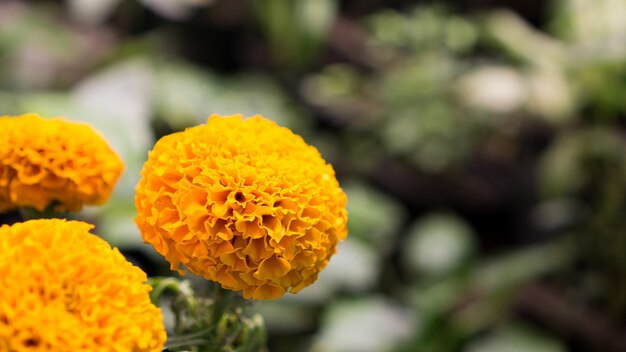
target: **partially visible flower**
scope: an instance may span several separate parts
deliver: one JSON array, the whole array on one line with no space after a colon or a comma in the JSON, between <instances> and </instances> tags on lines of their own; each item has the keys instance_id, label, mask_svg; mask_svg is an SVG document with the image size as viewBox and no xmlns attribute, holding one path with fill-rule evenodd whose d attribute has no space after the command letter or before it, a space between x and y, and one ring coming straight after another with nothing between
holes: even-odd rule
<instances>
[{"instance_id":1,"label":"partially visible flower","mask_svg":"<svg viewBox=\"0 0 626 352\"><path fill-rule=\"evenodd\" d=\"M295 293L314 282L335 251L337 243L347 236L346 196L339 186L333 168L323 160L318 151L289 130L259 116L243 119L241 115L226 117L214 115L206 123L165 137L157 142L142 171L142 178L137 186L135 199L138 215L135 219L144 239L169 261L176 271L181 263L192 272L219 283L226 289L242 291L245 298L268 299L280 297L286 292Z\"/></svg>"},{"instance_id":2,"label":"partially visible flower","mask_svg":"<svg viewBox=\"0 0 626 352\"><path fill-rule=\"evenodd\" d=\"M45 210L49 205L54 205L56 210L79 210L84 204L101 204L107 200L124 167L120 159L103 139L87 124L69 122L59 118L47 119L34 114L28 114L15 117L5 116L0 118L0 212L21 207L32 207L40 211Z\"/></svg>"},{"instance_id":3,"label":"partially visible flower","mask_svg":"<svg viewBox=\"0 0 626 352\"><path fill-rule=\"evenodd\" d=\"M0 351L83 351L100 352L118 351L138 352L161 351L166 337L160 310L150 302L149 293L151 287L145 283L147 278L144 272L127 261L117 249L113 249L103 240L88 232L93 226L84 222L50 219L46 220L35 220L0 227L0 347Z\"/></svg>"}]
</instances>

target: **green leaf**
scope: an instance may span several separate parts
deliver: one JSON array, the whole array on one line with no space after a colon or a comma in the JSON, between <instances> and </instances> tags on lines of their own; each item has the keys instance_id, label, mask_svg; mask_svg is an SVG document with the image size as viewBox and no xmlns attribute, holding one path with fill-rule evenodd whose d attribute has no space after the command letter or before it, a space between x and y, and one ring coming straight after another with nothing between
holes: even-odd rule
<instances>
[{"instance_id":1,"label":"green leaf","mask_svg":"<svg viewBox=\"0 0 626 352\"><path fill-rule=\"evenodd\" d=\"M530 351L537 352L565 352L567 349L564 344L554 338L525 325L518 323L513 324L503 327L484 337L470 343L463 351L466 352L526 352Z\"/></svg>"}]
</instances>

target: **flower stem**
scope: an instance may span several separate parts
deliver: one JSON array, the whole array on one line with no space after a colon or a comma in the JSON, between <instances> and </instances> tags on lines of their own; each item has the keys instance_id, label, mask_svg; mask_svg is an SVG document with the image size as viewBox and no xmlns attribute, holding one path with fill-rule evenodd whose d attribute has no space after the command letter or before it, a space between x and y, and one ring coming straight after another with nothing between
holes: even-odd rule
<instances>
[{"instance_id":1,"label":"flower stem","mask_svg":"<svg viewBox=\"0 0 626 352\"><path fill-rule=\"evenodd\" d=\"M151 298L155 304L161 305L169 303L174 316L174 325L169 330L174 333L167 337L166 351L191 351L195 352L244 351L256 352L265 350L266 334L262 318L258 315L248 318L244 313L244 306L248 305L246 301L237 296L235 292L223 288L216 283L210 297L202 297L194 292L189 281L170 277L164 278L159 277L148 279L153 288ZM173 294L165 296L166 291Z\"/></svg>"}]
</instances>

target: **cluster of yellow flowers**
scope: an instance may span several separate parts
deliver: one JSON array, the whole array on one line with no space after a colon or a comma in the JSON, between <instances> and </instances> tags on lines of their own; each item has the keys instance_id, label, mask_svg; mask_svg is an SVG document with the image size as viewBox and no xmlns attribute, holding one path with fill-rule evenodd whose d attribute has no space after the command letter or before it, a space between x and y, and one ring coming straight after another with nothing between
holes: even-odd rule
<instances>
[{"instance_id":1,"label":"cluster of yellow flowers","mask_svg":"<svg viewBox=\"0 0 626 352\"><path fill-rule=\"evenodd\" d=\"M65 121L61 119L45 119L35 114L28 114L17 117L0 116L0 183L0 211L14 209L20 207L32 207L41 211L54 204L56 210L79 210L84 204L100 204L106 201L123 169L123 163L108 145L89 125Z\"/></svg>"},{"instance_id":2,"label":"cluster of yellow flowers","mask_svg":"<svg viewBox=\"0 0 626 352\"><path fill-rule=\"evenodd\" d=\"M327 264L338 242L346 237L346 197L337 182L333 168L323 160L318 151L289 130L259 116L244 119L240 116L223 117L214 115L206 123L165 137L157 142L142 171L142 177L136 189L137 224L144 238L178 270L180 262L192 272L219 283L226 289L242 291L245 298L270 299L279 297L288 291L295 293L312 283Z\"/></svg>"},{"instance_id":3,"label":"cluster of yellow flowers","mask_svg":"<svg viewBox=\"0 0 626 352\"><path fill-rule=\"evenodd\" d=\"M338 184L333 168L323 160L318 151L289 130L259 116L246 119L239 115L225 117L214 115L204 124L161 138L150 153L136 189L135 203L138 213L135 220L144 239L169 261L172 268L184 274L181 264L192 272L219 283L224 288L243 292L244 298L273 299L290 292L295 293L314 282L347 233L346 197ZM150 302L146 273L126 260L119 251L88 231L94 227L84 222L49 219L0 226L0 351L161 351L166 338L160 310ZM123 163L102 138L87 125L28 114L16 117L0 117L0 212L28 206L39 210L77 210L86 204L99 204L106 201L123 169Z\"/></svg>"},{"instance_id":4,"label":"cluster of yellow flowers","mask_svg":"<svg viewBox=\"0 0 626 352\"><path fill-rule=\"evenodd\" d=\"M108 243L88 231L94 226L81 222L55 219L29 221L11 226L5 225L0 228L0 330L0 351L161 351L166 337L160 310L151 303L149 297L150 286L146 284L146 274L126 260L117 249L112 249Z\"/></svg>"}]
</instances>

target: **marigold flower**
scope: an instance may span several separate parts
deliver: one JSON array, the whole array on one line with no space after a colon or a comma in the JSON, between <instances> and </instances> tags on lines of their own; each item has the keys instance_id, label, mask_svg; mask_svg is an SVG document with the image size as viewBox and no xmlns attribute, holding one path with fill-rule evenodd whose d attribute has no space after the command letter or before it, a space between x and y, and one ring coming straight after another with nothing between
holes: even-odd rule
<instances>
[{"instance_id":1,"label":"marigold flower","mask_svg":"<svg viewBox=\"0 0 626 352\"><path fill-rule=\"evenodd\" d=\"M35 114L28 114L15 117L6 116L0 117L0 212L21 207L32 207L41 211L54 204L56 210L78 210L85 204L101 204L107 200L123 169L123 163L103 139L87 124L69 122L59 118L47 119Z\"/></svg>"},{"instance_id":2,"label":"marigold flower","mask_svg":"<svg viewBox=\"0 0 626 352\"><path fill-rule=\"evenodd\" d=\"M205 124L163 137L155 146L143 168L135 199L138 215L135 220L145 241L149 243L171 263L171 267L183 274L179 264L183 264L191 272L217 282L227 289L242 291L245 298L274 299L288 292L295 293L314 282L335 251L337 243L347 236L346 197L336 180L333 168L323 160L318 151L289 130L259 116L245 119L240 115L223 117L213 114Z\"/></svg>"},{"instance_id":3,"label":"marigold flower","mask_svg":"<svg viewBox=\"0 0 626 352\"><path fill-rule=\"evenodd\" d=\"M161 351L166 338L160 310L150 302L149 293L151 287L145 283L147 278L144 272L127 261L120 252L98 237L89 233L92 225L77 221L67 221L59 219L29 221L0 227L0 332L0 351L107 351L134 352Z\"/></svg>"}]
</instances>

